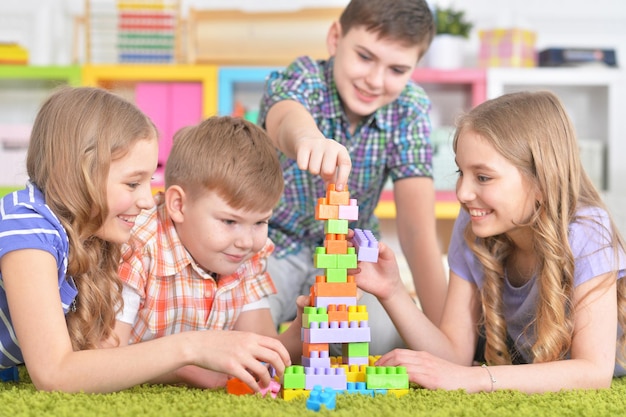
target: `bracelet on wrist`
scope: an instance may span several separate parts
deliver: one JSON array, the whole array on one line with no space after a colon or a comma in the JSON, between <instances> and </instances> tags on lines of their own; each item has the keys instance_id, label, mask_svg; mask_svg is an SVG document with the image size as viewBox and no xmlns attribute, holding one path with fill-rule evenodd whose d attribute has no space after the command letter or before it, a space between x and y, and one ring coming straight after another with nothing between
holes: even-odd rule
<instances>
[{"instance_id":1,"label":"bracelet on wrist","mask_svg":"<svg viewBox=\"0 0 626 417\"><path fill-rule=\"evenodd\" d=\"M491 390L488 392L493 392L494 390L494 386L497 382L495 378L493 376L491 372L485 363L484 362L481 366L482 368L486 370L489 376L491 384Z\"/></svg>"}]
</instances>

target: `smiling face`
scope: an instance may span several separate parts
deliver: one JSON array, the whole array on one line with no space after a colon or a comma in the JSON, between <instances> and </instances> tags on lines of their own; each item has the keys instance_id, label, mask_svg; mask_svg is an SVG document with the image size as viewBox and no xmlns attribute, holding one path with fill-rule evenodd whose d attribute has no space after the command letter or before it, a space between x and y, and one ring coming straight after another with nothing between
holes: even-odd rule
<instances>
[{"instance_id":1,"label":"smiling face","mask_svg":"<svg viewBox=\"0 0 626 417\"><path fill-rule=\"evenodd\" d=\"M334 70L334 79L346 113L353 130L361 119L373 113L378 109L394 101L399 96L406 85L417 63L420 56L421 47L417 45L413 46L406 46L400 42L389 39L379 39L377 33L368 31L362 26L356 26L349 30L347 34L342 34L340 24L336 23L331 27L327 40L327 44L330 55L335 57Z\"/></svg>"},{"instance_id":2,"label":"smiling face","mask_svg":"<svg viewBox=\"0 0 626 417\"><path fill-rule=\"evenodd\" d=\"M457 198L470 215L472 230L479 237L487 237L505 233L520 246L527 242L528 228L516 226L521 223L526 223L535 210L535 202L539 200L539 193L529 179L522 175L519 169L497 152L490 143L471 129L464 129L459 135L456 151L456 163L459 169L459 176L456 187Z\"/></svg>"},{"instance_id":3,"label":"smiling face","mask_svg":"<svg viewBox=\"0 0 626 417\"><path fill-rule=\"evenodd\" d=\"M166 190L166 197L168 212L174 223L179 237L181 241L198 265L204 270L221 275L229 275L236 271L242 263L246 261L263 248L267 240L268 232L268 223L273 210L262 211L235 209L214 191L206 191L193 197L186 193L178 186L172 186Z\"/></svg>"},{"instance_id":4,"label":"smiling face","mask_svg":"<svg viewBox=\"0 0 626 417\"><path fill-rule=\"evenodd\" d=\"M96 236L107 241L120 244L128 241L136 217L141 210L151 208L154 204L151 188L150 180L156 169L158 153L157 138L137 140L124 156L111 162L107 183L107 202L109 211L108 215Z\"/></svg>"}]
</instances>

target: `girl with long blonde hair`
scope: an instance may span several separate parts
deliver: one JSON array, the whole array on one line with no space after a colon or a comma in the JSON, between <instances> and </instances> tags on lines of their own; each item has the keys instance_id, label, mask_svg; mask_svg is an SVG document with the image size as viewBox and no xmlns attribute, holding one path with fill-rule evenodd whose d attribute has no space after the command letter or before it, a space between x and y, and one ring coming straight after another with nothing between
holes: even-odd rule
<instances>
[{"instance_id":1,"label":"girl with long blonde hair","mask_svg":"<svg viewBox=\"0 0 626 417\"><path fill-rule=\"evenodd\" d=\"M276 339L245 332L230 332L216 342L209 332L186 332L131 346L118 342L114 331L116 312L122 308L121 281L117 274L121 245L128 240L135 220L140 211L154 206L150 182L157 165L157 132L150 120L132 104L109 92L95 88L67 88L55 92L45 101L34 122L27 157L28 182L25 188L7 195L0 200L0 370L24 364L35 386L43 390L106 392L119 390L152 380L190 365L237 376L258 390L260 385L268 385L271 378L266 363L272 364L279 373L290 363L287 351Z\"/></svg>"},{"instance_id":2,"label":"girl with long blonde hair","mask_svg":"<svg viewBox=\"0 0 626 417\"><path fill-rule=\"evenodd\" d=\"M356 283L365 290L376 294L389 313L411 350L395 350L380 358L378 365L405 365L412 381L428 388L465 389L469 392L515 389L527 392L557 391L563 389L609 387L613 376L623 376L623 330L626 320L626 260L623 240L600 196L582 167L573 126L560 100L552 92L514 92L483 103L459 119L453 143L459 175L456 192L462 208L454 227L448 254L450 277L443 318L438 328L429 322L410 299L402 285L393 253L381 244L379 264L363 264Z\"/></svg>"}]
</instances>

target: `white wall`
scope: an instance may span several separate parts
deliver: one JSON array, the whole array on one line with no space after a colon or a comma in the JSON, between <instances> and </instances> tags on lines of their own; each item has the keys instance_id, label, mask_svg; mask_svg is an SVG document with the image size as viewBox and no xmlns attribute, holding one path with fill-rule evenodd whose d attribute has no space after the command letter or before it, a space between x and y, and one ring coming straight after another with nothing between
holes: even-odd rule
<instances>
[{"instance_id":1,"label":"white wall","mask_svg":"<svg viewBox=\"0 0 626 417\"><path fill-rule=\"evenodd\" d=\"M474 66L479 45L477 30L499 27L521 27L537 31L537 49L555 46L616 48L618 61L626 69L626 1L620 0L429 0L432 5L450 5L465 9L468 19L476 24L467 47L465 62L467 66ZM85 0L22 0L16 1L1 0L0 5L0 42L16 41L29 48L32 65L71 64L74 38L74 17L84 13ZM183 15L189 7L204 8L239 8L249 10L267 10L330 6L343 7L349 0L181 0ZM620 105L626 102L626 82L620 90ZM611 150L621 155L626 154L626 140L616 149ZM112 6L115 0L91 0L95 2L109 2ZM626 118L623 119L621 130L626 130ZM626 176L626 165L614 169L623 169ZM626 81L626 72L622 70L623 77ZM626 191L626 181L623 186Z\"/></svg>"},{"instance_id":2,"label":"white wall","mask_svg":"<svg viewBox=\"0 0 626 417\"><path fill-rule=\"evenodd\" d=\"M470 52L477 51L478 45L477 29L487 29L500 26L518 26L538 31L538 49L553 46L604 47L618 49L618 59L626 59L626 2L622 0L551 0L430 0L431 4L452 5L465 10L469 19L475 23L475 29L470 40ZM84 0L20 0L19 2L7 1L0 2L0 41L17 40L30 49L32 64L66 64L70 63L73 38L73 17L84 13ZM249 10L295 9L302 7L344 6L349 0L274 0L270 1L248 0L181 0L183 14L189 7L204 8L239 8ZM472 60L468 59L468 65L473 64ZM96 0L102 2L115 0Z\"/></svg>"}]
</instances>

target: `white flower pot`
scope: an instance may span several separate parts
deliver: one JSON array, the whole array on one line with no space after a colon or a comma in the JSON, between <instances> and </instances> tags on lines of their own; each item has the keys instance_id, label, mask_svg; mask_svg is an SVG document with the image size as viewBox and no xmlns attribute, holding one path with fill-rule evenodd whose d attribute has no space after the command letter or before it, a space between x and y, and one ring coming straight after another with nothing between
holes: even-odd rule
<instances>
[{"instance_id":1,"label":"white flower pot","mask_svg":"<svg viewBox=\"0 0 626 417\"><path fill-rule=\"evenodd\" d=\"M456 69L463 68L465 48L467 40L463 37L444 34L440 34L435 36L425 57L425 62L426 66L439 69Z\"/></svg>"}]
</instances>

